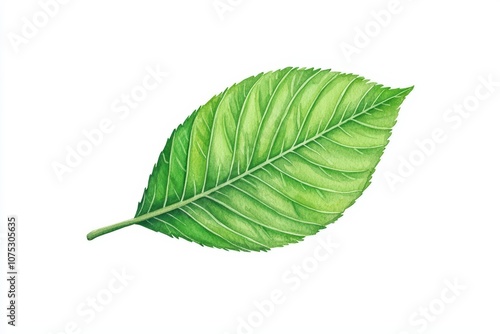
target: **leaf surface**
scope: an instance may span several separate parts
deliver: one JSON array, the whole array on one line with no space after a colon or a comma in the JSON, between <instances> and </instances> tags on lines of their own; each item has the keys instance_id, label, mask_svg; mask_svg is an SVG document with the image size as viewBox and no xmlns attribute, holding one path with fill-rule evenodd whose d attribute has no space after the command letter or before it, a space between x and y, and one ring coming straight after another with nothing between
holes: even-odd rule
<instances>
[{"instance_id":1,"label":"leaf surface","mask_svg":"<svg viewBox=\"0 0 500 334\"><path fill-rule=\"evenodd\" d=\"M131 224L137 224L176 238L181 238L207 246L240 251L261 251L299 241L338 219L347 208L351 206L369 184L370 179L387 143L401 104L412 88L393 89L374 83L355 75L316 69L287 68L250 77L216 95L187 118L185 122L173 131L158 159L133 219L90 232L88 240Z\"/></svg>"}]
</instances>

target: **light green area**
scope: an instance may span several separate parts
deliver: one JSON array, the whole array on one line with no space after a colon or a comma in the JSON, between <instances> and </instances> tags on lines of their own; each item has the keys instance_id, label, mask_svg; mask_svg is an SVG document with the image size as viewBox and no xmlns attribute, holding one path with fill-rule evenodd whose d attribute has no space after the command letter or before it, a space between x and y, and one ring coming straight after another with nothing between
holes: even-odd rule
<instances>
[{"instance_id":1,"label":"light green area","mask_svg":"<svg viewBox=\"0 0 500 334\"><path fill-rule=\"evenodd\" d=\"M182 238L207 246L240 251L261 251L299 241L338 219L347 208L351 206L369 184L370 179L387 143L401 104L412 88L392 89L370 82L356 75L313 69L286 68L248 78L217 95L196 111L172 133L154 168L134 219L93 231L87 236L89 240L129 225L137 224L176 238Z\"/></svg>"}]
</instances>

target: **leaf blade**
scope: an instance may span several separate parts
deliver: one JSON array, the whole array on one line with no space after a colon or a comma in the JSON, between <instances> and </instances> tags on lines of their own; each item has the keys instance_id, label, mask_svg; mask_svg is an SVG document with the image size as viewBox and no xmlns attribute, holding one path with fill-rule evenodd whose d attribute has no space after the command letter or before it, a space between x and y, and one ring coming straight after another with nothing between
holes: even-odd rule
<instances>
[{"instance_id":1,"label":"leaf blade","mask_svg":"<svg viewBox=\"0 0 500 334\"><path fill-rule=\"evenodd\" d=\"M287 68L248 78L215 96L191 115L185 122L174 131L155 165L133 221L153 230L208 246L243 251L265 250L295 242L315 233L337 219L359 197L366 187L387 143L401 103L412 88L392 89L370 82L358 76L324 70Z\"/></svg>"}]
</instances>

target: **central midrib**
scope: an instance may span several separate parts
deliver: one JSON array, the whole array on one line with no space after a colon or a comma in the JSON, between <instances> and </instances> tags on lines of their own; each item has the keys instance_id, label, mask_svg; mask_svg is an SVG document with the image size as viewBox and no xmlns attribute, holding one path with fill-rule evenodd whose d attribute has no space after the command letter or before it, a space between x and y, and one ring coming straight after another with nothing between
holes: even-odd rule
<instances>
[{"instance_id":1,"label":"central midrib","mask_svg":"<svg viewBox=\"0 0 500 334\"><path fill-rule=\"evenodd\" d=\"M211 189L187 199L162 208L131 219L126 222L133 224L141 222L149 219L169 212L184 206L219 190L220 189L245 177L260 169L291 152L323 136L327 133L335 129L360 116L365 114L369 111L374 109L385 102L397 97L406 90L404 90L389 98L371 106L370 108L366 109L359 113L354 115L343 121L321 132L297 145L291 147L287 150L282 152L271 159L269 159L237 176L222 183Z\"/></svg>"}]
</instances>

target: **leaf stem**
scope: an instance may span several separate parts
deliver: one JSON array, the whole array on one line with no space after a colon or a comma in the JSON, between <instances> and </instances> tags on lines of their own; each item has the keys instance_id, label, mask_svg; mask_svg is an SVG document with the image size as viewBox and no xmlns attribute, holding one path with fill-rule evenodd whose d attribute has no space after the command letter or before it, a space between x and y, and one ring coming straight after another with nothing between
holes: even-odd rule
<instances>
[{"instance_id":1,"label":"leaf stem","mask_svg":"<svg viewBox=\"0 0 500 334\"><path fill-rule=\"evenodd\" d=\"M87 234L87 240L92 240L98 237L125 227L136 224L138 222L142 220L138 219L130 219L115 224L100 228L97 229L92 231Z\"/></svg>"}]
</instances>

